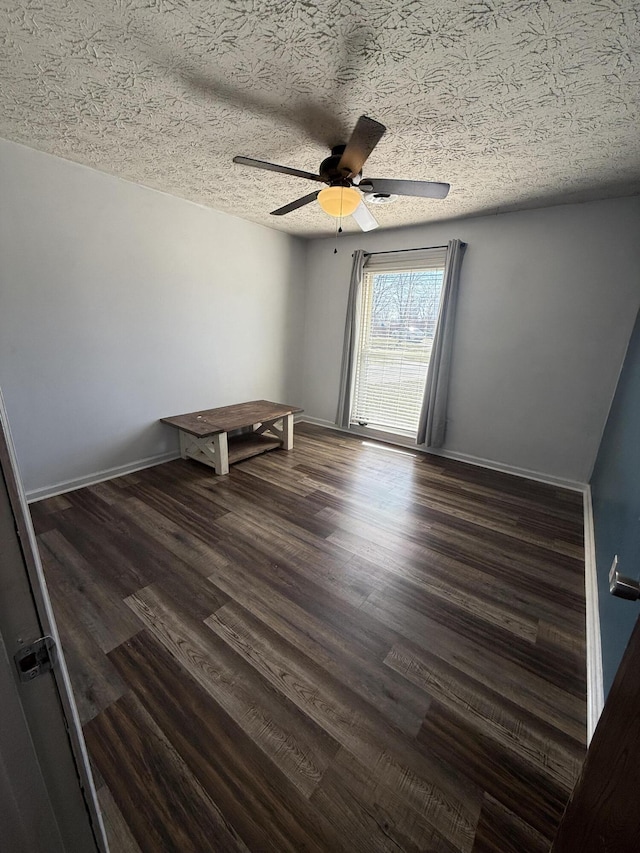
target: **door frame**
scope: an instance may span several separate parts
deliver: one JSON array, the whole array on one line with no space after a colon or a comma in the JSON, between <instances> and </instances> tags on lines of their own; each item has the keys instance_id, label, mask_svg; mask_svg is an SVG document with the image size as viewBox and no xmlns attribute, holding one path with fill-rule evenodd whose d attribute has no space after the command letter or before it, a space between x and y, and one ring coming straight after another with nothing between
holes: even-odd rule
<instances>
[{"instance_id":1,"label":"door frame","mask_svg":"<svg viewBox=\"0 0 640 853\"><path fill-rule=\"evenodd\" d=\"M59 849L65 853L108 853L108 845L80 721L39 555L34 532L20 476L5 405L0 388L0 538L3 558L0 570L0 650L2 670L6 684L11 673L15 690L11 691L15 743L23 743L23 749L3 747L0 762L2 782L14 805L11 815L12 831L38 832L37 848L33 848L34 838L27 835L18 840L15 849L46 851ZM12 658L22 646L44 636L52 637L56 647L55 664L52 670L28 682L20 682Z\"/></svg>"}]
</instances>

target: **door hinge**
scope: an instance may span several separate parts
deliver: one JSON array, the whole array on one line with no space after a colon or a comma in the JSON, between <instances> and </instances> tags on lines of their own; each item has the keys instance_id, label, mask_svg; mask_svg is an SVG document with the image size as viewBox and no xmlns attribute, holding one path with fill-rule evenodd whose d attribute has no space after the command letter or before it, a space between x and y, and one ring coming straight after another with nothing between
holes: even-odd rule
<instances>
[{"instance_id":1,"label":"door hinge","mask_svg":"<svg viewBox=\"0 0 640 853\"><path fill-rule=\"evenodd\" d=\"M14 658L19 676L21 681L29 681L52 670L56 662L56 644L52 637L44 636L21 648L14 654Z\"/></svg>"}]
</instances>

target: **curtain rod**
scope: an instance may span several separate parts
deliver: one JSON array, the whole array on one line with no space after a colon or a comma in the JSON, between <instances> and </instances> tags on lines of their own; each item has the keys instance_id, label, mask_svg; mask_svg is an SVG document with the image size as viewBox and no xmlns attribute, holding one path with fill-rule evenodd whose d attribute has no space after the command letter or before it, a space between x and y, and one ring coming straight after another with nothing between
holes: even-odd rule
<instances>
[{"instance_id":1,"label":"curtain rod","mask_svg":"<svg viewBox=\"0 0 640 853\"><path fill-rule=\"evenodd\" d=\"M449 245L441 245L439 246L423 247L413 248L398 250L394 250L378 252L364 252L364 256L370 256L380 254L391 254L407 252L418 251L423 251L433 249L447 249ZM460 244L463 248L468 245L464 242Z\"/></svg>"}]
</instances>

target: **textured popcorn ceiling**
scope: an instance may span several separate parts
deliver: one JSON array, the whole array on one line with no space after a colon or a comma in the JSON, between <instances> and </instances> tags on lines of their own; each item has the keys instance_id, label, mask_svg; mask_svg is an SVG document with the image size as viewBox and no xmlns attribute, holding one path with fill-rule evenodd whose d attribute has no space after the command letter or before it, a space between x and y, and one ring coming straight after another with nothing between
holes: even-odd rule
<instances>
[{"instance_id":1,"label":"textured popcorn ceiling","mask_svg":"<svg viewBox=\"0 0 640 853\"><path fill-rule=\"evenodd\" d=\"M447 181L453 186L446 201L403 198L390 206L371 208L383 228L472 214L640 192L640 0L481 0L339 0L264 2L249 0L0 0L0 136L248 219L299 234L331 233L333 221L314 204L277 219L268 212L317 188L312 182L233 165L237 153L316 172L330 145L344 142L362 112L386 124L389 129L365 167L365 176Z\"/></svg>"}]
</instances>

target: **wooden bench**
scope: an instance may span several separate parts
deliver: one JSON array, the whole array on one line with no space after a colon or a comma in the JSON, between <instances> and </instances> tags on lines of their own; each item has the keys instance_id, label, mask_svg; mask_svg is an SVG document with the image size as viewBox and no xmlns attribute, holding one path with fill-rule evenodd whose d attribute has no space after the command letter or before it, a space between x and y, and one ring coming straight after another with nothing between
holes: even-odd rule
<instances>
[{"instance_id":1,"label":"wooden bench","mask_svg":"<svg viewBox=\"0 0 640 853\"><path fill-rule=\"evenodd\" d=\"M275 448L290 450L293 446L293 416L303 409L263 400L259 400L164 418L160 421L179 429L181 457L194 459L213 468L218 475L228 474L230 464ZM253 431L229 436L230 432L249 428Z\"/></svg>"}]
</instances>

